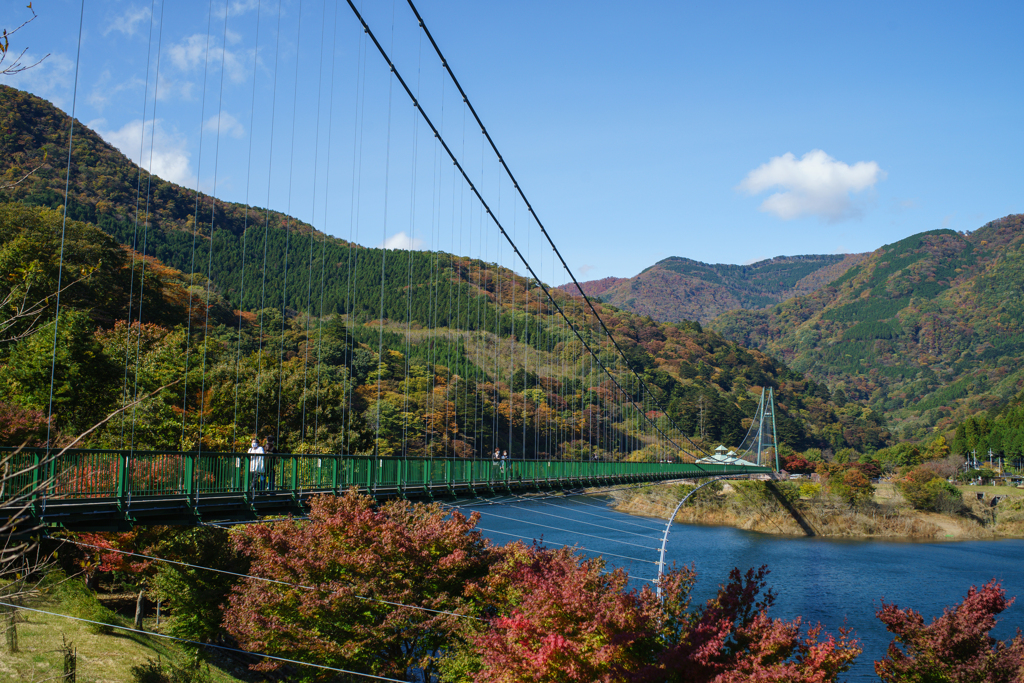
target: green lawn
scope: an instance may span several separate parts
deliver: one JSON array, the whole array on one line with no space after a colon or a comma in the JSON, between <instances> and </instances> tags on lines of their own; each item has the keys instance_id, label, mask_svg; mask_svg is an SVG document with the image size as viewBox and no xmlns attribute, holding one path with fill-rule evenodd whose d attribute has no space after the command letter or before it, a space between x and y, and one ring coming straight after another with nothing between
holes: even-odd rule
<instances>
[{"instance_id":1,"label":"green lawn","mask_svg":"<svg viewBox=\"0 0 1024 683\"><path fill-rule=\"evenodd\" d=\"M1008 486L994 486L972 485L958 485L957 487L963 492L965 499L969 497L973 498L975 493L986 493L986 499L990 499L993 495L1003 495L1017 497L1024 497L1024 489Z\"/></svg>"},{"instance_id":2,"label":"green lawn","mask_svg":"<svg viewBox=\"0 0 1024 683\"><path fill-rule=\"evenodd\" d=\"M65 638L77 651L77 683L122 683L131 681L130 668L160 657L164 662L171 661L184 664L186 660L180 649L170 640L154 636L115 631L114 635L102 635L91 633L83 622L21 610L17 627L19 653L13 654L7 653L5 643L0 642L0 681L15 681L30 683L34 681L59 680L63 672L62 643ZM51 612L66 613L61 604L40 600L28 606ZM214 682L227 683L240 680L212 666L210 670ZM150 630L155 624L149 623L145 627Z\"/></svg>"}]
</instances>

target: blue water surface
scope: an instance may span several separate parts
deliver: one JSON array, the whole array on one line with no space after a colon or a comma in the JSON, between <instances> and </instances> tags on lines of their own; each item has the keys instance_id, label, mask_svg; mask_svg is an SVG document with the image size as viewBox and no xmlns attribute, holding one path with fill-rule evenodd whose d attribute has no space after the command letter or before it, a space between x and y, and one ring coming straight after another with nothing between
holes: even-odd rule
<instances>
[{"instance_id":1,"label":"blue water surface","mask_svg":"<svg viewBox=\"0 0 1024 683\"><path fill-rule=\"evenodd\" d=\"M778 596L771 615L786 618L802 616L806 624L822 623L830 633L842 626L851 627L865 650L845 678L850 681L877 681L873 663L884 655L892 637L875 615L883 600L920 611L927 621L962 599L971 585L980 586L993 578L1001 581L1008 594L1022 598L1001 615L994 636L1008 640L1024 622L1024 540L937 542L898 542L878 540L845 540L778 536L718 526L673 524L670 529L666 550L667 562L695 566L698 574L693 603L702 602L712 596L732 568L770 567L769 585ZM548 546L577 545L587 553L603 555L610 566L625 568L637 588L655 578L666 521L625 515L609 508L609 499L598 495L471 503L469 509L481 512L480 527L494 543L541 538Z\"/></svg>"}]
</instances>

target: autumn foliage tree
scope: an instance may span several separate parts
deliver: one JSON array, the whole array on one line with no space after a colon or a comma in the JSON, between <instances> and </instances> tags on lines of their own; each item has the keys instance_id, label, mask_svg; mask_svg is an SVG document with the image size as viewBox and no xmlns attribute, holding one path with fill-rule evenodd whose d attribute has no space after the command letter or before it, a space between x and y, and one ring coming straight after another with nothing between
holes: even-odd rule
<instances>
[{"instance_id":1,"label":"autumn foliage tree","mask_svg":"<svg viewBox=\"0 0 1024 683\"><path fill-rule=\"evenodd\" d=\"M438 505L417 505L395 499L377 506L374 500L352 491L340 497L324 496L311 499L309 521L288 521L245 527L233 538L237 548L251 559L251 573L266 580L245 578L232 593L225 617L226 629L247 649L340 668L400 678L413 666L431 671L439 649L447 645L465 620L456 613L469 613L471 604L463 595L464 586L486 574L491 552L471 518L445 511ZM334 680L331 672L311 668L289 672L289 680ZM266 662L257 666L262 670L280 669L280 663Z\"/></svg>"},{"instance_id":2,"label":"autumn foliage tree","mask_svg":"<svg viewBox=\"0 0 1024 683\"><path fill-rule=\"evenodd\" d=\"M921 614L911 609L901 609L894 604L883 604L877 615L895 637L888 649L887 656L875 663L875 671L885 683L928 683L932 682L965 683L1019 683L1024 680L1024 637L1019 629L1015 637L1009 642L998 641L989 634L996 624L996 616L1013 604L1013 599L1008 600L1000 584L994 580L979 589L972 586L962 603L947 609L927 626Z\"/></svg>"},{"instance_id":3,"label":"autumn foliage tree","mask_svg":"<svg viewBox=\"0 0 1024 683\"><path fill-rule=\"evenodd\" d=\"M773 619L767 614L775 595L764 591L767 570L733 571L716 596L704 605L691 610L690 591L697 576L691 568L674 569L662 577L663 601L649 588L626 591L627 576L621 569L606 574L601 559L584 559L569 549L550 550L513 544L503 549L503 558L471 593L494 614L485 627L469 623L465 646L446 663L444 680L504 683L526 680L541 681L725 682L730 681L832 681L849 666L861 649L845 632L823 638L820 626L802 633L801 622Z\"/></svg>"}]
</instances>

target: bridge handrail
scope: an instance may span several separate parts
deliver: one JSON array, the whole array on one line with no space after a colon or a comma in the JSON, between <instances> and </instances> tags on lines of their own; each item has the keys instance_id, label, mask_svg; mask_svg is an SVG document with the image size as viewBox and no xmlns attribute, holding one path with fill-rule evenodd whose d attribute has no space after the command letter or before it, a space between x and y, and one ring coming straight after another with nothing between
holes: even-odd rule
<instances>
[{"instance_id":1,"label":"bridge handrail","mask_svg":"<svg viewBox=\"0 0 1024 683\"><path fill-rule=\"evenodd\" d=\"M68 449L49 461L47 449L0 447L0 451L16 452L29 467L21 482L14 482L0 500L33 485L40 488L35 493L37 500L115 499L125 504L141 497L184 497L194 502L198 497L252 493L277 493L297 495L311 491L341 491L353 486L369 491L386 490L401 494L479 486L486 487L564 482L571 485L599 485L602 480L654 480L661 474L677 477L704 477L717 474L768 473L769 468L653 462L466 458L411 458L365 455L269 453L258 460L248 453L180 450L152 451L109 449Z\"/></svg>"}]
</instances>

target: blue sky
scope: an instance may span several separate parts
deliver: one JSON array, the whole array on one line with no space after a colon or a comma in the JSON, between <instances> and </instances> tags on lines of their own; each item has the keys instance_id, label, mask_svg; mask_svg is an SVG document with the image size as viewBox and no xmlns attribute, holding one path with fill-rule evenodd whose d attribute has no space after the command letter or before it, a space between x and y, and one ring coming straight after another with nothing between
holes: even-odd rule
<instances>
[{"instance_id":1,"label":"blue sky","mask_svg":"<svg viewBox=\"0 0 1024 683\"><path fill-rule=\"evenodd\" d=\"M779 255L868 251L920 231L945 227L965 231L1024 208L1023 74L1016 33L1024 22L1024 3L862 2L851 3L505 2L420 0L418 7L532 204L578 278L632 275L666 256L681 256L707 262L746 263ZM366 244L440 248L501 261L521 271L457 179L376 51L370 52L347 4L309 0L223 0L166 3L143 0L86 0L76 116L125 152L170 179L228 199L288 211L330 233ZM360 1L368 21L501 220L547 280L562 282L507 178L499 181L498 169L403 2ZM80 2L37 0L38 19L17 34L11 46L50 56L41 66L2 81L71 107ZM28 15L24 1L0 0L7 29ZM156 80L157 37L160 41L160 80Z\"/></svg>"}]
</instances>

